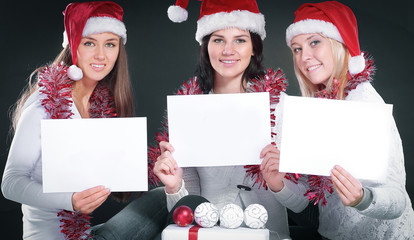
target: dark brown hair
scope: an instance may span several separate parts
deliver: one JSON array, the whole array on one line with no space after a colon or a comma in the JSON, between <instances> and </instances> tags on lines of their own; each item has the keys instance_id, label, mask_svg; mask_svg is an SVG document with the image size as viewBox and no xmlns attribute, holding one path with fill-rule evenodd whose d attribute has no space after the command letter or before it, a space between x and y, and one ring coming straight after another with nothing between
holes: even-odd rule
<instances>
[{"instance_id":1,"label":"dark brown hair","mask_svg":"<svg viewBox=\"0 0 414 240\"><path fill-rule=\"evenodd\" d=\"M204 93L208 93L213 88L214 84L214 70L212 66L209 58L208 49L208 44L211 38L211 34L204 36L200 48L199 62L195 72L195 74L200 81L197 81L200 87ZM242 76L242 86L245 86L244 81L248 82L260 76L265 74L263 63L263 43L261 38L258 34L250 32L253 47L253 51L254 55L252 56L249 64Z\"/></svg>"}]
</instances>

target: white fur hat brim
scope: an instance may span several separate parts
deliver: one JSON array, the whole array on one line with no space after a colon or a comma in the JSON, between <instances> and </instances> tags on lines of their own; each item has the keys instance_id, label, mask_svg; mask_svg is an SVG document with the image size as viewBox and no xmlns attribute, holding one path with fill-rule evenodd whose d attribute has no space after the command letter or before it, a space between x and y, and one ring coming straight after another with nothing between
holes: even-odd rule
<instances>
[{"instance_id":1,"label":"white fur hat brim","mask_svg":"<svg viewBox=\"0 0 414 240\"><path fill-rule=\"evenodd\" d=\"M111 32L121 37L123 41L124 46L125 45L127 41L127 37L126 30L124 23L115 18L107 17L103 16L105 17L92 17L88 19L85 25L82 33L82 37L85 37L94 34L106 32ZM67 46L68 42L66 31L65 31L63 35L64 39L62 44L63 48Z\"/></svg>"},{"instance_id":2,"label":"white fur hat brim","mask_svg":"<svg viewBox=\"0 0 414 240\"><path fill-rule=\"evenodd\" d=\"M221 12L209 15L203 17L197 21L197 29L195 38L201 45L203 37L212 33L218 30L223 29L234 27L238 28L242 30L248 30L251 32L258 34L261 38L263 40L266 36L264 15L260 13L253 13L249 11L243 10L237 10L230 12Z\"/></svg>"},{"instance_id":3,"label":"white fur hat brim","mask_svg":"<svg viewBox=\"0 0 414 240\"><path fill-rule=\"evenodd\" d=\"M327 37L334 39L342 43L344 43L344 42L337 28L334 24L320 20L311 19L307 19L305 20L299 21L290 25L287 29L286 32L286 42L289 47L290 47L292 38L296 36L301 34L318 33L322 34Z\"/></svg>"}]
</instances>

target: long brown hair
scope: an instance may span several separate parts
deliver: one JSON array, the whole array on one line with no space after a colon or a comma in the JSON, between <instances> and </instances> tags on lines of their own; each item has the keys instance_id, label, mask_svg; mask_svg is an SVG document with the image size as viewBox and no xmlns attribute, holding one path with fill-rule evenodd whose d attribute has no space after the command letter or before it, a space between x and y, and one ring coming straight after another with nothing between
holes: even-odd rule
<instances>
[{"instance_id":1,"label":"long brown hair","mask_svg":"<svg viewBox=\"0 0 414 240\"><path fill-rule=\"evenodd\" d=\"M102 80L110 89L113 95L118 116L119 117L133 117L135 113L133 94L128 69L128 64L125 46L120 42L120 46L118 58L112 71ZM31 73L27 86L23 90L17 102L12 107L11 113L12 129L14 131L16 130L17 124L21 114L24 104L30 95L34 93L38 88L38 80L33 80L38 71L42 69L42 67L35 70ZM59 54L52 63L57 64L62 62L68 66L72 65L72 58L70 49L66 46Z\"/></svg>"},{"instance_id":2,"label":"long brown hair","mask_svg":"<svg viewBox=\"0 0 414 240\"><path fill-rule=\"evenodd\" d=\"M128 69L128 64L126 52L124 44L120 41L120 46L118 58L113 69L102 81L108 86L112 93L114 98L118 118L119 117L133 117L135 113L134 103L132 89ZM34 83L33 78L41 68L37 68L30 76L27 86L23 90L18 100L12 108L11 118L12 122L12 128L13 134L16 129L23 107L26 101L38 88L38 78ZM66 46L55 59L52 63L57 64L62 62L68 66L72 65L72 58L70 49ZM125 202L129 200L134 194L130 192L115 192L110 195L117 200Z\"/></svg>"}]
</instances>

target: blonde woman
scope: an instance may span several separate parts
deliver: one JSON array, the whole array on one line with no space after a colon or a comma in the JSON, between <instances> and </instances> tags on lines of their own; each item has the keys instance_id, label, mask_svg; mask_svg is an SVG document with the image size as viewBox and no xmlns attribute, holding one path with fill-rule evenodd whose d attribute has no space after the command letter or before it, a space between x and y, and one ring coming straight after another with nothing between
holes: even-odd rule
<instances>
[{"instance_id":1,"label":"blonde woman","mask_svg":"<svg viewBox=\"0 0 414 240\"><path fill-rule=\"evenodd\" d=\"M319 227L318 232L326 239L412 239L414 235L414 215L411 202L405 187L405 175L403 150L401 140L394 121L390 127L392 134L389 161L389 167L385 181L378 181L358 180L340 166L336 166L332 169L330 178L318 176L303 176L298 179L291 175L287 175L274 170L271 178L267 179L268 186L274 192L276 197L282 204L295 212L301 212L309 204L309 200L318 201L319 213ZM306 3L300 6L295 13L295 21L287 28L286 35L287 44L292 51L296 74L303 97L320 97L350 101L359 101L385 103L370 83L374 69L372 60L360 52L356 19L350 8L336 1L328 1L319 3ZM276 148L271 148L263 154L280 152ZM270 160L278 166L278 158ZM324 191L324 195L317 193ZM345 152L353 149L344 149Z\"/></svg>"}]
</instances>

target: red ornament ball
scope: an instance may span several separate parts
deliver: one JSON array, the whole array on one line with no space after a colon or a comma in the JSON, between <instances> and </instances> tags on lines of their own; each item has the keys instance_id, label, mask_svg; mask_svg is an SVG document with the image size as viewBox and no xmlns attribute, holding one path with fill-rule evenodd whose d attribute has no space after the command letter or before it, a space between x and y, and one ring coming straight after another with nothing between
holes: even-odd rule
<instances>
[{"instance_id":1,"label":"red ornament ball","mask_svg":"<svg viewBox=\"0 0 414 240\"><path fill-rule=\"evenodd\" d=\"M190 225L193 221L194 219L194 215L192 210L190 207L183 205L176 208L173 213L173 219L176 224L181 227L184 227Z\"/></svg>"}]
</instances>

